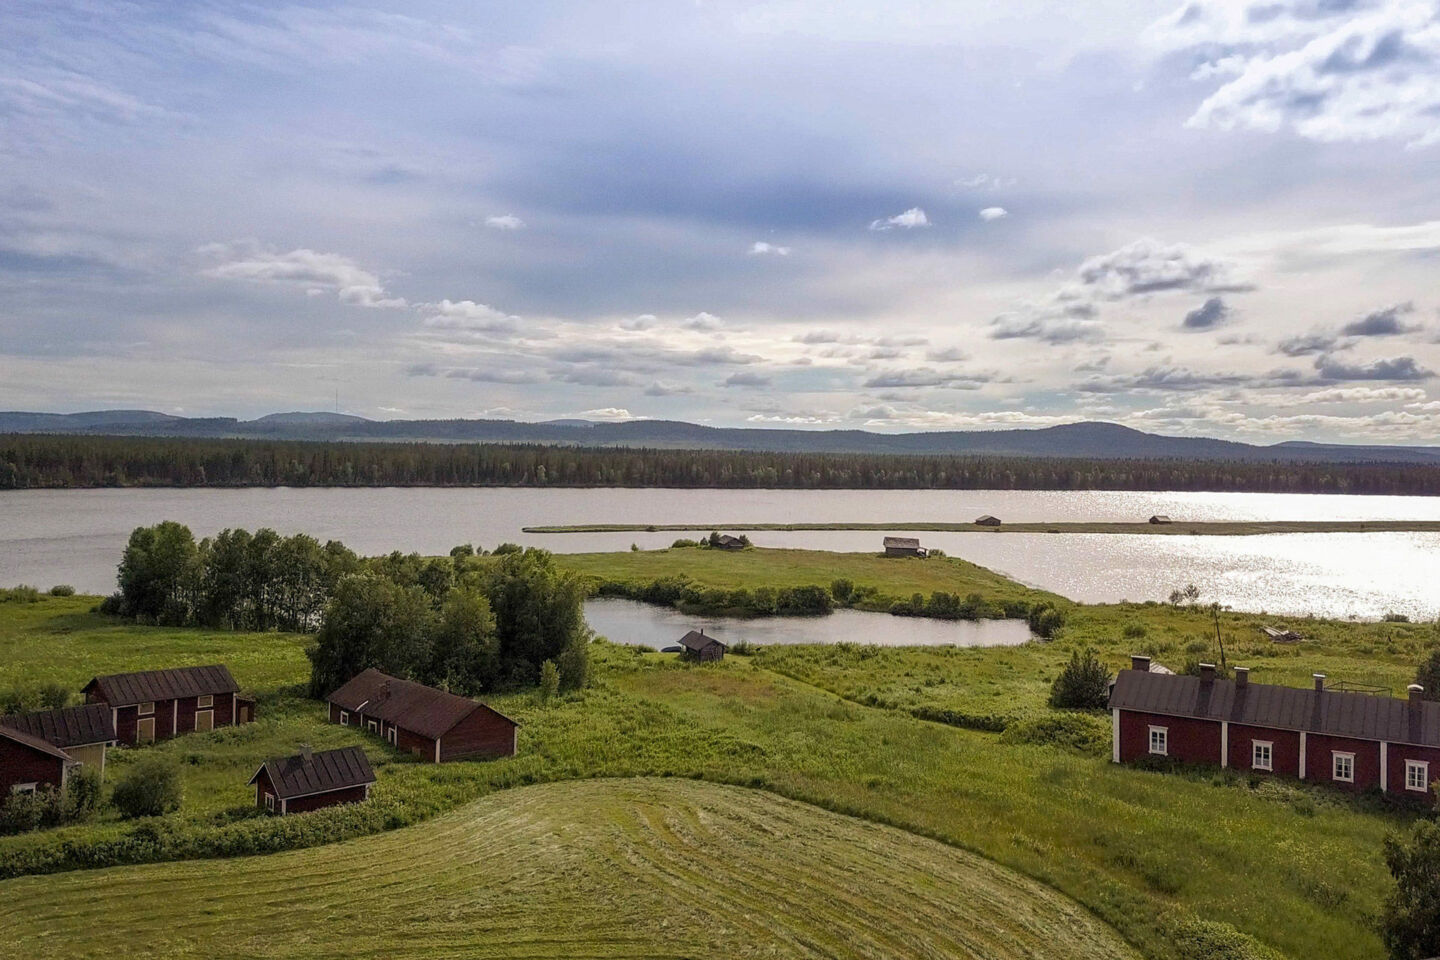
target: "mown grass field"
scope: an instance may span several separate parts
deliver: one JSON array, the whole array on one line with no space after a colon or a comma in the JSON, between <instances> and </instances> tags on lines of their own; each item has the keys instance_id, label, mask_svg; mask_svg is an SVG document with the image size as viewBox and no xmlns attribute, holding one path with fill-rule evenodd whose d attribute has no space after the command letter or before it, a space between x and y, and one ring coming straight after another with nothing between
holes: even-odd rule
<instances>
[{"instance_id":1,"label":"mown grass field","mask_svg":"<svg viewBox=\"0 0 1440 960\"><path fill-rule=\"evenodd\" d=\"M1383 954L1372 921L1390 881L1381 861L1381 839L1415 817L1314 787L1207 772L1179 776L1114 767L1107 758L1045 745L1003 742L995 734L921 721L909 713L917 705L1016 701L1039 713L1049 677L1074 644L1097 642L1111 662L1146 644L1171 659L1205 638L1209 619L1198 612L1158 606L1076 607L1065 639L1057 644L983 650L821 648L778 650L702 666L604 643L594 646L594 684L584 692L545 705L525 693L495 701L522 724L519 757L499 762L427 766L392 757L378 742L360 740L382 765L369 819L336 821L314 843L381 831L485 797L478 810L509 795L502 789L532 783L607 777L672 776L750 787L909 831L985 857L1072 897L1146 955L1157 960L1266 956L1247 946L1223 953L1217 945L1247 935L1293 959L1377 960ZM319 710L292 692L306 676L302 637L119 626L85 612L89 601L47 599L32 605L0 605L0 685L56 679L80 683L99 670L144 668L175 662L229 661L241 683L262 695L262 714L276 726L192 736L158 747L186 759L186 806L161 826L221 829L252 797L242 785L259 761L307 738L319 746L356 733L322 725ZM1269 678L1308 683L1310 666L1397 681L1413 673L1414 661L1435 642L1428 626L1312 623L1301 627L1317 640L1264 659ZM0 856L62 851L67 845L154 828L148 824L108 822L0 840ZM16 891L62 890L88 876L80 873L0 881L0 904ZM521 869L535 847L518 844L489 863L501 878ZM269 922L303 927L304 911L291 915L279 872ZM1221 622L1234 663L1250 624L1227 614ZM926 563L863 557L905 576ZM692 955L727 955L664 939L653 942L659 956L678 943ZM326 916L349 916L339 900L364 886L358 875ZM342 857L352 843L317 849L305 855ZM402 844L426 825L377 839ZM918 871L913 882L921 895L933 879ZM1133 621L1145 626L1145 637L1122 636ZM166 947L200 952L201 939ZM674 914L673 904L656 903L656 917ZM324 812L289 819L329 823ZM330 948L322 924L313 945ZM254 863L288 863L289 852Z\"/></svg>"},{"instance_id":2,"label":"mown grass field","mask_svg":"<svg viewBox=\"0 0 1440 960\"><path fill-rule=\"evenodd\" d=\"M419 827L318 849L211 864L170 864L11 881L0 901L0 953L39 959L113 956L119 943L128 957L497 958L534 957L701 957L950 958L1053 960L1138 957L1114 932L1055 891L978 856L896 829L838 815L758 791L683 780L635 779L568 782L508 790Z\"/></svg>"},{"instance_id":3,"label":"mown grass field","mask_svg":"<svg viewBox=\"0 0 1440 960\"><path fill-rule=\"evenodd\" d=\"M880 590L877 599L866 606L887 608L893 600L940 591L966 596L974 592L995 603L1013 600L1066 602L1055 595L1027 587L985 568L955 557L895 558L874 554L838 553L811 550L755 548L739 551L684 548L613 553L556 554L556 563L594 583L608 580L636 585L683 573L701 586L726 590L793 587L815 585L828 589L834 580L842 578Z\"/></svg>"}]
</instances>

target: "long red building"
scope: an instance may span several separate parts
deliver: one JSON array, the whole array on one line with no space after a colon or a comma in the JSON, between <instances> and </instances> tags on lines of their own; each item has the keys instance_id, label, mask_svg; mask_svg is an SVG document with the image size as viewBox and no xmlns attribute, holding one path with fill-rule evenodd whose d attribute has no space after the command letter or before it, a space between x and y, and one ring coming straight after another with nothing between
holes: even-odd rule
<instances>
[{"instance_id":1,"label":"long red building","mask_svg":"<svg viewBox=\"0 0 1440 960\"><path fill-rule=\"evenodd\" d=\"M435 763L479 757L504 757L516 754L519 724L485 704L404 679L389 676L371 667L351 679L327 697L330 722L347 726L357 726L400 748Z\"/></svg>"},{"instance_id":2,"label":"long red building","mask_svg":"<svg viewBox=\"0 0 1440 960\"><path fill-rule=\"evenodd\" d=\"M250 722L256 718L254 700L239 695L240 688L225 665L206 665L97 676L81 690L89 703L102 703L110 708L116 741L129 745L170 738L185 733Z\"/></svg>"},{"instance_id":3,"label":"long red building","mask_svg":"<svg viewBox=\"0 0 1440 960\"><path fill-rule=\"evenodd\" d=\"M1420 685L1410 685L1407 699L1326 689L1324 674L1315 674L1312 689L1250 683L1247 668L1236 668L1234 681L1218 677L1214 665L1202 664L1200 677L1150 673L1149 657L1132 656L1132 668L1118 673L1109 704L1112 715L1112 761L1119 763L1154 757L1321 782L1355 792L1373 789L1423 800L1429 798L1431 780L1440 779L1440 703L1425 701Z\"/></svg>"}]
</instances>

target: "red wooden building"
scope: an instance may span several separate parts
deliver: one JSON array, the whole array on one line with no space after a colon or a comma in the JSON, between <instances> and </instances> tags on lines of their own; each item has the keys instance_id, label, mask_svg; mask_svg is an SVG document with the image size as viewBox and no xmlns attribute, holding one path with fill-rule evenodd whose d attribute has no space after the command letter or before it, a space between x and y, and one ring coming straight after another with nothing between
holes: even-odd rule
<instances>
[{"instance_id":1,"label":"red wooden building","mask_svg":"<svg viewBox=\"0 0 1440 960\"><path fill-rule=\"evenodd\" d=\"M1247 668L1237 668L1234 681L1220 678L1212 665L1201 664L1201 677L1150 673L1148 657L1137 657L1117 677L1109 703L1112 714L1112 760L1125 763L1150 756L1322 782L1353 791L1375 790L1427 800L1432 780L1440 779L1440 703L1425 701L1420 685L1410 685L1407 699L1326 689L1324 674L1315 674L1312 689L1250 683Z\"/></svg>"},{"instance_id":2,"label":"red wooden building","mask_svg":"<svg viewBox=\"0 0 1440 960\"><path fill-rule=\"evenodd\" d=\"M276 814L299 813L347 803L361 802L368 799L371 786L376 779L364 751L358 746L314 753L307 746L297 755L268 761L258 769L249 782L256 787L256 805Z\"/></svg>"},{"instance_id":3,"label":"red wooden building","mask_svg":"<svg viewBox=\"0 0 1440 960\"><path fill-rule=\"evenodd\" d=\"M435 763L472 758L514 756L518 740L518 723L482 703L414 682L389 676L371 667L350 680L328 696L330 722L342 725L359 726L394 745Z\"/></svg>"},{"instance_id":4,"label":"red wooden building","mask_svg":"<svg viewBox=\"0 0 1440 960\"><path fill-rule=\"evenodd\" d=\"M172 737L181 734L248 722L254 719L254 700L239 696L239 687L225 665L209 665L100 676L92 679L82 690L90 703L103 703L111 708L112 722L118 742L131 745Z\"/></svg>"},{"instance_id":5,"label":"red wooden building","mask_svg":"<svg viewBox=\"0 0 1440 960\"><path fill-rule=\"evenodd\" d=\"M83 765L89 765L103 775L106 748L115 741L111 712L102 705L87 705L0 717L0 799L14 792L32 792L47 787L63 789L72 771Z\"/></svg>"},{"instance_id":6,"label":"red wooden building","mask_svg":"<svg viewBox=\"0 0 1440 960\"><path fill-rule=\"evenodd\" d=\"M707 637L702 631L691 631L679 640L682 658L704 662L723 659L728 648L726 644L712 637Z\"/></svg>"}]
</instances>

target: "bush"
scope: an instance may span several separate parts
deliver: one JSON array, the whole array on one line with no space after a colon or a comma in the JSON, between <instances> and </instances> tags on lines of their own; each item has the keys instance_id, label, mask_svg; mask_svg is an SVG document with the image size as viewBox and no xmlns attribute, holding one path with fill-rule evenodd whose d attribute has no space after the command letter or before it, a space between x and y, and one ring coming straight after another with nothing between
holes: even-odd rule
<instances>
[{"instance_id":1,"label":"bush","mask_svg":"<svg viewBox=\"0 0 1440 960\"><path fill-rule=\"evenodd\" d=\"M1440 700L1440 650L1435 650L1430 654L1429 658L1418 667L1415 682L1424 687L1423 697L1428 700Z\"/></svg>"},{"instance_id":2,"label":"bush","mask_svg":"<svg viewBox=\"0 0 1440 960\"><path fill-rule=\"evenodd\" d=\"M1082 713L1056 713L1037 718L1018 721L1006 727L1000 738L1001 743L1045 745L1071 748L1093 756L1107 756L1111 749L1111 724L1102 718Z\"/></svg>"},{"instance_id":3,"label":"bush","mask_svg":"<svg viewBox=\"0 0 1440 960\"><path fill-rule=\"evenodd\" d=\"M1052 707L1074 709L1103 709L1108 705L1110 674L1108 670L1095 656L1093 652L1087 648L1083 653L1076 651L1053 683L1049 703Z\"/></svg>"},{"instance_id":4,"label":"bush","mask_svg":"<svg viewBox=\"0 0 1440 960\"><path fill-rule=\"evenodd\" d=\"M1381 937L1393 959L1415 960L1440 954L1440 824L1422 821L1407 838L1391 836L1384 841L1384 860L1396 884L1386 898L1380 922Z\"/></svg>"},{"instance_id":5,"label":"bush","mask_svg":"<svg viewBox=\"0 0 1440 960\"><path fill-rule=\"evenodd\" d=\"M757 647L751 641L742 639L734 643L727 648L732 655L751 657L757 652Z\"/></svg>"},{"instance_id":6,"label":"bush","mask_svg":"<svg viewBox=\"0 0 1440 960\"><path fill-rule=\"evenodd\" d=\"M69 597L74 595L76 591L73 586L66 584L53 585L48 592L51 597Z\"/></svg>"},{"instance_id":7,"label":"bush","mask_svg":"<svg viewBox=\"0 0 1440 960\"><path fill-rule=\"evenodd\" d=\"M1123 637L1127 639L1141 639L1147 636L1148 632L1147 627L1143 624L1133 622L1125 625L1122 632Z\"/></svg>"},{"instance_id":8,"label":"bush","mask_svg":"<svg viewBox=\"0 0 1440 960\"><path fill-rule=\"evenodd\" d=\"M1382 620L1383 622L1404 623L1409 623L1410 619L1408 615L1392 611L1384 613Z\"/></svg>"},{"instance_id":9,"label":"bush","mask_svg":"<svg viewBox=\"0 0 1440 960\"><path fill-rule=\"evenodd\" d=\"M560 671L553 660L548 659L541 663L539 684L537 693L540 702L547 703L555 697L559 690L560 684Z\"/></svg>"},{"instance_id":10,"label":"bush","mask_svg":"<svg viewBox=\"0 0 1440 960\"><path fill-rule=\"evenodd\" d=\"M1034 634L1045 639L1053 639L1064 625L1066 617L1064 612L1049 601L1040 601L1031 607L1027 616L1028 625Z\"/></svg>"},{"instance_id":11,"label":"bush","mask_svg":"<svg viewBox=\"0 0 1440 960\"><path fill-rule=\"evenodd\" d=\"M692 539L684 538L680 538L673 541L671 545L671 549L691 548L695 548L699 546L698 542Z\"/></svg>"},{"instance_id":12,"label":"bush","mask_svg":"<svg viewBox=\"0 0 1440 960\"><path fill-rule=\"evenodd\" d=\"M182 799L182 786L178 769L171 761L155 756L140 761L114 788L112 802L125 818L160 816L178 809Z\"/></svg>"},{"instance_id":13,"label":"bush","mask_svg":"<svg viewBox=\"0 0 1440 960\"><path fill-rule=\"evenodd\" d=\"M0 602L29 603L37 602L40 598L40 593L35 587L22 584L9 589L0 588Z\"/></svg>"},{"instance_id":14,"label":"bush","mask_svg":"<svg viewBox=\"0 0 1440 960\"><path fill-rule=\"evenodd\" d=\"M492 556L502 556L508 554L519 553L523 552L523 548L517 544L509 542L505 542L497 546L492 552Z\"/></svg>"},{"instance_id":15,"label":"bush","mask_svg":"<svg viewBox=\"0 0 1440 960\"><path fill-rule=\"evenodd\" d=\"M844 606L851 602L855 592L854 582L846 578L836 578L831 585L831 595L838 604Z\"/></svg>"}]
</instances>

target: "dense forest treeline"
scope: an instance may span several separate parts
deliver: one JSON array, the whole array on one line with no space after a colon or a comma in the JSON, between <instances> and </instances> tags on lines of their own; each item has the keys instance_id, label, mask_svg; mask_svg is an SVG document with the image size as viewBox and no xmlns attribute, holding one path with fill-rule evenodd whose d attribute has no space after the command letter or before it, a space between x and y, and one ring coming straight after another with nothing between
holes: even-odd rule
<instances>
[{"instance_id":1,"label":"dense forest treeline","mask_svg":"<svg viewBox=\"0 0 1440 960\"><path fill-rule=\"evenodd\" d=\"M1252 462L1223 460L1155 459L1113 460L1027 457L765 452L481 444L371 443L41 435L0 435L0 489L73 488L117 486L235 487L254 486L601 486L694 488L1151 490L1440 495L1440 467L1399 463Z\"/></svg>"}]
</instances>

